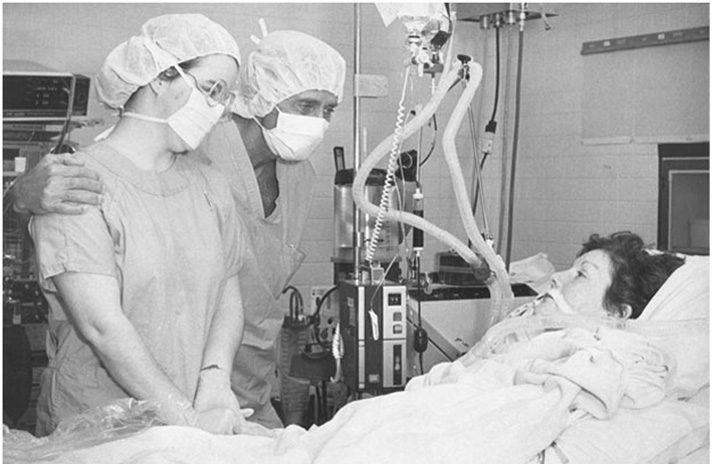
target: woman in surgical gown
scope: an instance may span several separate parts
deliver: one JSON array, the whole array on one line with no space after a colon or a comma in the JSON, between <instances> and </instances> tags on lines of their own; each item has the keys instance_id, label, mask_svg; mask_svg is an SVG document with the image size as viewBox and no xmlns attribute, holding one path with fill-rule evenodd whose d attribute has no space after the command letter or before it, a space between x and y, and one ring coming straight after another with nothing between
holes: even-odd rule
<instances>
[{"instance_id":1,"label":"woman in surgical gown","mask_svg":"<svg viewBox=\"0 0 712 464\"><path fill-rule=\"evenodd\" d=\"M256 410L251 420L269 427L281 427L281 422L270 402L271 382L276 368L276 344L285 313L276 303L283 289L305 257L299 248L311 202L315 173L309 158L321 140L334 109L342 98L346 62L336 50L310 35L294 31L275 31L264 37L243 65L239 91L232 107L232 118L218 123L195 153L195 157L218 168L228 178L238 211L247 226L251 252L246 256L239 276L245 310L245 334L232 371L232 386L241 404ZM50 211L79 214L96 199L101 187L98 177L70 155L47 155L36 167L17 181L14 194L14 209L40 215ZM58 189L45 187L59 185Z\"/></svg>"},{"instance_id":2,"label":"woman in surgical gown","mask_svg":"<svg viewBox=\"0 0 712 464\"><path fill-rule=\"evenodd\" d=\"M236 42L225 29L202 15L165 15L146 21L140 33L112 50L97 76L96 87L100 100L111 108L122 110L121 119L107 138L75 155L101 176L105 189L102 203L81 215L46 214L33 217L30 230L36 246L41 286L50 304L49 363L42 376L42 389L38 404L38 435L48 434L65 418L124 397L155 401L160 419L167 424L192 425L217 433L237 433L244 420L229 383L229 374L242 333L243 319L237 275L246 249L244 230L238 226L232 194L226 180L214 169L183 155L196 148L204 136L225 113L237 80L240 56Z\"/></svg>"}]
</instances>

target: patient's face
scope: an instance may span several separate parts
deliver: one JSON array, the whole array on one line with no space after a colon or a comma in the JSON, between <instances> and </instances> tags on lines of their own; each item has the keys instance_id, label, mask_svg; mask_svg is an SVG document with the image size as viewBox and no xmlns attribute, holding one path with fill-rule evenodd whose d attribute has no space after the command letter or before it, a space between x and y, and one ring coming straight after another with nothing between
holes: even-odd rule
<instances>
[{"instance_id":1,"label":"patient's face","mask_svg":"<svg viewBox=\"0 0 712 464\"><path fill-rule=\"evenodd\" d=\"M613 267L607 252L600 250L593 250L584 254L575 260L571 268L553 275L551 287L558 288L572 310L580 314L603 317L609 313L602 306L605 293L611 284Z\"/></svg>"}]
</instances>

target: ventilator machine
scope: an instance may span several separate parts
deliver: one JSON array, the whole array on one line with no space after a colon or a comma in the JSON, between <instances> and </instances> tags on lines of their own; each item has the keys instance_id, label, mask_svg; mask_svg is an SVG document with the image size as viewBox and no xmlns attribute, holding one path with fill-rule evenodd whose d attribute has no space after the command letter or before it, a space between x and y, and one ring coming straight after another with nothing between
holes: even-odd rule
<instances>
[{"instance_id":1,"label":"ventilator machine","mask_svg":"<svg viewBox=\"0 0 712 464\"><path fill-rule=\"evenodd\" d=\"M478 151L475 124L471 104L483 78L483 68L468 55L455 54L452 39L457 21L454 4L376 4L385 26L398 19L405 31L402 80L393 131L373 149L367 149L367 131L360 118L360 99L385 95L377 89L378 77L360 74L359 12L356 8L354 130L353 168L347 166L344 147L334 147L335 174L334 189L334 296L326 303L323 291L315 296L319 306L333 308L329 314L321 313L322 338L330 338L337 369L331 382L343 381L355 395L376 395L402 389L410 378L428 371L436 363L454 360L474 345L489 327L503 318L512 308L531 300L537 293L525 284L510 284L506 262L495 249L495 241L488 224L480 155L492 152L496 108ZM440 160L423 167L435 150L439 122L435 114L447 94L461 92L442 129L442 151L454 191L458 214L466 233L465 241L427 219L427 192L421 181L421 171ZM454 141L467 115L474 159L472 195L468 190ZM522 25L534 15L525 4L511 4L508 12L477 18L481 28ZM420 268L426 235L445 244L448 250L436 253L432 272ZM406 102L417 80L430 80L430 95L421 103ZM430 148L422 146L423 131L434 131ZM417 134L417 148L405 149L403 143ZM483 229L474 221L477 206L482 217Z\"/></svg>"}]
</instances>

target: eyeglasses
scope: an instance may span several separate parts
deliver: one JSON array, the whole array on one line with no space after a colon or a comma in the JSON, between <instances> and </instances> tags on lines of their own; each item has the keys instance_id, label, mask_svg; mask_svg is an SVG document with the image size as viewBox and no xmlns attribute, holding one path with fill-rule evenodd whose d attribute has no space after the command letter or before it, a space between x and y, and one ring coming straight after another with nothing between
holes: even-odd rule
<instances>
[{"instance_id":1,"label":"eyeglasses","mask_svg":"<svg viewBox=\"0 0 712 464\"><path fill-rule=\"evenodd\" d=\"M235 96L234 93L228 90L228 85L224 80L220 79L213 83L207 91L201 86L196 77L191 74L190 72L182 70L179 66L175 66L179 74L195 88L205 96L207 97L208 104L212 107L219 105L223 106L227 109L229 108ZM193 78L194 84L187 80L186 74Z\"/></svg>"}]
</instances>

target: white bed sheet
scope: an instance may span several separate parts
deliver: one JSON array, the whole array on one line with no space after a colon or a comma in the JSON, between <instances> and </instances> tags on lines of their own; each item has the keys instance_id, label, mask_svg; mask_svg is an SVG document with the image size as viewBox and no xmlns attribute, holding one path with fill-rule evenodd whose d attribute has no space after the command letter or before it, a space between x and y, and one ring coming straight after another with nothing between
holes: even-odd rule
<instances>
[{"instance_id":1,"label":"white bed sheet","mask_svg":"<svg viewBox=\"0 0 712 464\"><path fill-rule=\"evenodd\" d=\"M618 417L617 412L648 406L656 401L658 391L664 388L664 382L655 381L664 358L643 343L638 335L619 331L589 333L583 329L536 337L501 356L479 360L466 367L457 361L436 367L427 375L412 382L406 391L350 403L325 425L307 430L292 426L276 431L274 437L234 436L214 436L195 429L180 427L155 427L131 437L83 449L62 453L57 457L32 462L121 464L128 463L252 463L281 464L386 463L391 464L526 463L573 425L590 416ZM630 382L631 378L641 379L642 369L648 370L650 383ZM4 454L6 463L28 462ZM632 362L643 356L643 364Z\"/></svg>"},{"instance_id":2,"label":"white bed sheet","mask_svg":"<svg viewBox=\"0 0 712 464\"><path fill-rule=\"evenodd\" d=\"M383 463L393 464L526 463L556 440L560 449L575 459L570 464L615 462L655 464L673 462L692 464L709 461L709 356L670 346L660 349L640 341L641 334L577 330L564 332L561 338L549 332L509 347L508 352L485 359L469 357L466 363L458 361L434 367L430 373L411 382L407 391L350 403L327 424L307 430L294 426L275 431L273 436L216 436L187 427L152 427L133 436L40 459L23 459L21 453L12 454L12 443L4 439L4 462L133 464L226 463L284 464ZM671 305L683 301L685 315L668 308L649 313L650 320L689 319L690 313L707 321L703 333L709 347L709 259L691 261L695 268L685 265L654 304ZM695 382L687 384L694 394L688 402L665 397L667 382L659 379L669 367L661 368L671 357L687 356L684 373ZM696 296L676 295L677 291L693 288ZM547 463L557 462L558 454L547 451ZM627 445L638 443L640 452ZM706 383L707 391L697 391ZM585 448L593 440L596 446ZM614 449L603 447L610 442ZM700 277L707 283L698 285Z\"/></svg>"}]
</instances>

